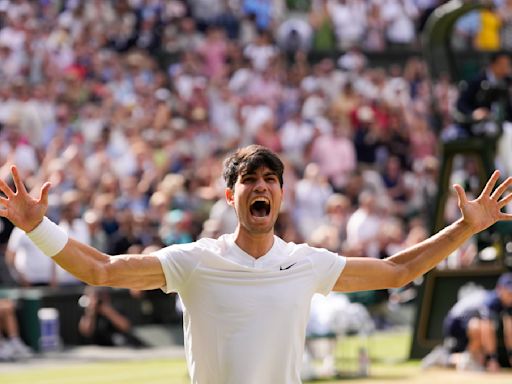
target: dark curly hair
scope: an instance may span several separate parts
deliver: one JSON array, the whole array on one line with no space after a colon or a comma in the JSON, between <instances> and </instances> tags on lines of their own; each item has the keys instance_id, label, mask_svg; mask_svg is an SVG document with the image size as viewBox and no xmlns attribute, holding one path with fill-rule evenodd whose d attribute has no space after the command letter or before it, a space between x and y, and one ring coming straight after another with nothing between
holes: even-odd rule
<instances>
[{"instance_id":1,"label":"dark curly hair","mask_svg":"<svg viewBox=\"0 0 512 384\"><path fill-rule=\"evenodd\" d=\"M283 183L283 177L284 165L278 156L272 150L260 145L251 145L240 149L239 149L224 160L223 176L228 188L233 189L237 179L240 174L251 173L264 166L275 172L279 180L282 189Z\"/></svg>"}]
</instances>

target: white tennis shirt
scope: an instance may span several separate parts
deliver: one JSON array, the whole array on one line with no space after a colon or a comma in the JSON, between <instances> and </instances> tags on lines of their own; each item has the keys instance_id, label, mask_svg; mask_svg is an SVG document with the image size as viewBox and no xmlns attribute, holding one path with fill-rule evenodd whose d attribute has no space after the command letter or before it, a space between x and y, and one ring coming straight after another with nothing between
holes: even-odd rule
<instances>
[{"instance_id":1,"label":"white tennis shirt","mask_svg":"<svg viewBox=\"0 0 512 384\"><path fill-rule=\"evenodd\" d=\"M166 280L165 293L178 292L184 305L184 330L186 355L189 372L193 384L300 384L300 372L311 299L314 293L328 294L345 266L345 258L329 251L302 244L287 243L277 237L268 253L256 260L238 247L234 241L234 234L222 236L218 239L202 239L194 243L169 246L155 253L161 262Z\"/></svg>"}]
</instances>

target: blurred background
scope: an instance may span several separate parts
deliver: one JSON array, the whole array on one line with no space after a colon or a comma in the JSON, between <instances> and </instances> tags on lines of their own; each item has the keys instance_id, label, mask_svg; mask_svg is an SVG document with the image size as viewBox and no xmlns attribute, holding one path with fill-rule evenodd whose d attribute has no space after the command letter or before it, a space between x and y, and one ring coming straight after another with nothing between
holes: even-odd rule
<instances>
[{"instance_id":1,"label":"blurred background","mask_svg":"<svg viewBox=\"0 0 512 384\"><path fill-rule=\"evenodd\" d=\"M496 166L509 176L512 168L506 115L493 106L509 106L509 68L500 84L490 86L486 96L492 112L483 119L472 119L457 105L470 80L486 67L493 52L512 50L512 0L481 2L414 0L0 0L0 177L8 181L10 164L16 163L28 188L38 189L43 182L51 181L48 216L76 238L110 254L150 252L161 247L232 232L237 224L234 213L224 200L224 183L221 177L222 159L234 149L257 142L279 153L285 163L285 202L275 230L285 241L306 242L344 255L383 258L418 242L459 217L456 199L449 186L457 181L473 196L479 193L482 182ZM143 355L146 348L177 347L179 380L185 380L179 300L159 291L139 292L86 287L38 252L24 233L0 218L0 304L1 333L0 364L8 372L63 355L84 357L84 346L95 345L135 349ZM351 316L328 326L319 319L311 336L327 336L327 354L335 357L326 368L366 376L369 364L421 358L442 341L442 320L466 283L493 289L497 276L512 267L512 241L509 227L495 227L465 244L434 271L403 288L336 296L334 307L342 311L352 308ZM106 356L95 349L85 359ZM326 304L318 302L319 314Z\"/></svg>"}]
</instances>

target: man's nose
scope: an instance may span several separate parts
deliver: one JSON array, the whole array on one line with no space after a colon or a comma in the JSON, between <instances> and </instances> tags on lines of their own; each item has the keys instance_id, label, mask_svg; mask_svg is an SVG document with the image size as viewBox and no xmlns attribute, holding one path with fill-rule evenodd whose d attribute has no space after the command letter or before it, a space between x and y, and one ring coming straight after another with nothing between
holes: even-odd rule
<instances>
[{"instance_id":1,"label":"man's nose","mask_svg":"<svg viewBox=\"0 0 512 384\"><path fill-rule=\"evenodd\" d=\"M256 180L255 189L257 191L265 191L267 188L267 184L264 178L259 178Z\"/></svg>"}]
</instances>

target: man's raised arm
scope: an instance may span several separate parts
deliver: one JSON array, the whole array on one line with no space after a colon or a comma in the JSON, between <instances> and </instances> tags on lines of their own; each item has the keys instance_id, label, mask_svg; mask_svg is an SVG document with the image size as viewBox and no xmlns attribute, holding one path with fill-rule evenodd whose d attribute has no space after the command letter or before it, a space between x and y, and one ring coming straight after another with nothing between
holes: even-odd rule
<instances>
[{"instance_id":1,"label":"man's raised arm","mask_svg":"<svg viewBox=\"0 0 512 384\"><path fill-rule=\"evenodd\" d=\"M15 190L11 189L4 181L0 179L0 190L6 197L0 197L0 215L8 219L15 225L26 232L33 242L46 254L62 267L79 279L91 285L100 285L139 289L152 289L159 288L165 285L165 278L158 258L152 255L129 255L109 256L89 246L72 239L68 239L67 234L44 216L48 206L48 194L50 187L50 183L46 183L41 187L39 198L34 198L27 192L16 167L12 165L11 169Z\"/></svg>"},{"instance_id":2,"label":"man's raised arm","mask_svg":"<svg viewBox=\"0 0 512 384\"><path fill-rule=\"evenodd\" d=\"M434 235L420 243L383 260L368 258L347 258L347 262L335 285L334 290L339 291L351 291L381 289L403 286L417 277L427 272L448 256L473 235L502 220L512 220L512 214L508 214L501 211L512 199L512 193L502 197L512 184L512 177L509 177L495 189L494 189L501 173L495 171L487 183L479 197L469 202L463 189L460 185L453 185L458 196L458 204L462 214L461 218Z\"/></svg>"}]
</instances>

